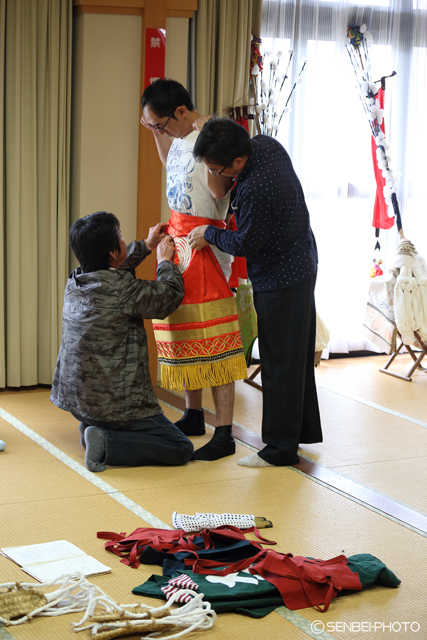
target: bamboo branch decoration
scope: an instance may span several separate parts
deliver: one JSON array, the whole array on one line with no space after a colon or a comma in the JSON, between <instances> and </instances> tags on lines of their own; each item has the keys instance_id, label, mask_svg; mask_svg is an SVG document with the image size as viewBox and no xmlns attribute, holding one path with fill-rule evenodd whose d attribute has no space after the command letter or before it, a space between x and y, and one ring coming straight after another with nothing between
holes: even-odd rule
<instances>
[{"instance_id":1,"label":"bamboo branch decoration","mask_svg":"<svg viewBox=\"0 0 427 640\"><path fill-rule=\"evenodd\" d=\"M351 22L347 30L347 42L346 47L355 75L360 98L364 111L367 116L372 135L375 141L378 166L381 170L385 180L384 197L386 204L392 207L400 238L404 237L401 220L399 204L397 197L397 186L400 176L393 173L391 166L390 147L381 128L383 113L377 98L378 90L376 86L378 82L385 82L385 77L392 77L396 75L395 70L388 76L383 76L380 81L373 81L371 77L371 66L369 46L373 39L365 24L358 26Z\"/></svg>"}]
</instances>

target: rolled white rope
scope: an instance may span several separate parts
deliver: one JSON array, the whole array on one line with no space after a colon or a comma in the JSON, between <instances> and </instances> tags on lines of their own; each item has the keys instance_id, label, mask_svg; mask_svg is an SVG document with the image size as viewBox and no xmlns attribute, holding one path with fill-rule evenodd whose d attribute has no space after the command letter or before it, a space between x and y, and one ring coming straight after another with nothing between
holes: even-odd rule
<instances>
[{"instance_id":1,"label":"rolled white rope","mask_svg":"<svg viewBox=\"0 0 427 640\"><path fill-rule=\"evenodd\" d=\"M158 628L152 633L160 634L163 626L167 627L172 624L182 628L178 632L167 636L168 640L180 637L189 633L194 630L206 630L211 628L216 618L216 613L212 610L209 602L203 601L203 594L196 594L190 590L179 590L162 606L155 608L144 604L145 611L137 613L127 610L139 607L139 604L123 605L116 605L121 613L125 613L128 617L123 621L94 622L81 626L87 619L87 615L78 623L72 623L75 632L91 630L94 636L103 631L124 628L131 626L135 627L135 633L144 632L144 626L152 625L154 616L155 623ZM193 597L192 601L179 608L170 610L168 615L163 618L156 617L160 613L169 609L183 592L190 593Z\"/></svg>"}]
</instances>

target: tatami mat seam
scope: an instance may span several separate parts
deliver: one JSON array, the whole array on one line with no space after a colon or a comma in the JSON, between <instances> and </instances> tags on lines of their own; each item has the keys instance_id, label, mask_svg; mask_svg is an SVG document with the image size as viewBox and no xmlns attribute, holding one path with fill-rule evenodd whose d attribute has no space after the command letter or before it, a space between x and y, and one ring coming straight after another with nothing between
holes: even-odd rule
<instances>
[{"instance_id":1,"label":"tatami mat seam","mask_svg":"<svg viewBox=\"0 0 427 640\"><path fill-rule=\"evenodd\" d=\"M343 397L365 405L383 412L425 428L427 428L427 423L411 417L383 406L362 398L345 393L324 385L317 384L317 388L322 389Z\"/></svg>"},{"instance_id":2,"label":"tatami mat seam","mask_svg":"<svg viewBox=\"0 0 427 640\"><path fill-rule=\"evenodd\" d=\"M6 628L0 623L0 640L9 640L14 638Z\"/></svg>"},{"instance_id":3,"label":"tatami mat seam","mask_svg":"<svg viewBox=\"0 0 427 640\"><path fill-rule=\"evenodd\" d=\"M303 466L306 462L313 465L314 470L318 467L335 476L337 479L342 478L356 487L360 487L365 489L367 493L366 499L362 500L352 493L351 490L345 491L336 486L333 482L329 483L324 479L322 480L308 470L299 469L293 466L287 467L302 474L307 478L319 483L323 486L383 516L411 530L424 536L427 536L427 521L427 515L401 502L350 477L300 454ZM373 493L391 504L400 506L407 511L407 522L404 518L403 512L400 519L370 503L368 497L368 493ZM181 405L185 401L180 395L172 391L166 391L162 389L162 396L169 395L170 398L176 397ZM241 433L239 438L235 433L235 439L247 446L251 446L242 437ZM176 410L180 410L162 397L161 402L166 404ZM254 431L245 428L245 431L254 436L259 437ZM205 417L213 412L205 408ZM416 519L419 520L420 527L417 527ZM233 420L233 425L237 425Z\"/></svg>"},{"instance_id":4,"label":"tatami mat seam","mask_svg":"<svg viewBox=\"0 0 427 640\"><path fill-rule=\"evenodd\" d=\"M118 491L113 487L90 472L72 458L53 445L6 411L0 407L0 416L15 428L28 437L33 441L87 480L96 486L133 513L138 516L148 524L155 528L172 529L171 527L133 501L124 494ZM305 617L292 611L293 615L289 617L281 615L299 629L305 632L307 627L310 623ZM0 633L4 632L2 637L6 640L14 637L9 634L5 628L0 626ZM331 635L323 639L328 640L328 638L335 640ZM323 637L318 635L316 637Z\"/></svg>"},{"instance_id":5,"label":"tatami mat seam","mask_svg":"<svg viewBox=\"0 0 427 640\"><path fill-rule=\"evenodd\" d=\"M279 607L274 611L282 617L296 626L305 633L314 639L323 640L336 640L336 637L320 629L325 625L320 621L316 620L311 622L295 611L290 610L283 606L284 607Z\"/></svg>"},{"instance_id":6,"label":"tatami mat seam","mask_svg":"<svg viewBox=\"0 0 427 640\"><path fill-rule=\"evenodd\" d=\"M336 394L359 403L389 414L427 429L427 423L417 419L393 410L356 396L346 393L325 385L316 383L317 389L321 389ZM164 404L177 411L182 412L181 410L163 400ZM170 393L178 398L183 398L180 395L172 390L169 390ZM233 422L237 425L246 430L251 431L250 429L234 421Z\"/></svg>"},{"instance_id":7,"label":"tatami mat seam","mask_svg":"<svg viewBox=\"0 0 427 640\"><path fill-rule=\"evenodd\" d=\"M152 526L171 529L171 527L162 522L152 514L139 505L130 500L126 495L118 491L113 487L90 472L77 462L4 410L0 408L0 416L8 422L61 461L97 487L140 517L146 522ZM323 481L293 467L288 467L292 470L336 493L361 505L427 538L427 533L423 532L407 523L394 517L339 489L330 485ZM378 494L386 497L390 500L424 516L425 514L408 506L382 493L368 488ZM342 476L347 478L347 476L327 467L324 467L338 476ZM351 479L355 484L364 487L363 483L358 482Z\"/></svg>"},{"instance_id":8,"label":"tatami mat seam","mask_svg":"<svg viewBox=\"0 0 427 640\"><path fill-rule=\"evenodd\" d=\"M386 494L355 479L331 467L329 467L318 461L305 455L303 456L299 453L299 457L304 459L326 469L339 477L345 478L353 483L371 491L382 497L389 499L398 504L426 518L427 518L427 513L426 513L395 498L392 498ZM376 462L368 463L359 463L362 465L373 464L377 464ZM359 465L354 463L351 465L341 465L344 466L357 466ZM385 462L389 462L394 460L381 460L381 463ZM300 470L295 469L292 467L296 472Z\"/></svg>"},{"instance_id":9,"label":"tatami mat seam","mask_svg":"<svg viewBox=\"0 0 427 640\"><path fill-rule=\"evenodd\" d=\"M278 611L279 615L288 620L290 624L294 624L304 633L313 638L317 637L323 640L327 640L335 637L325 633L326 634L317 633L317 631L312 631L314 622L313 624L301 615L283 608L285 615L283 615ZM330 471L334 473L334 474L338 476L343 475L341 476L348 477L332 469ZM327 488L331 488L327 484L317 480L318 484L325 486ZM350 497L344 492L340 492L339 490L335 493L339 493L346 498ZM315 479L308 475L300 472L302 476L303 475L311 479ZM400 521L392 518L388 518L395 521L398 524L402 524ZM114 491L114 488L109 485L108 486L106 482L105 485ZM357 482L358 485L364 486L361 482ZM362 502L360 504L366 507L367 505ZM380 510L379 515L385 515ZM33 440L38 444L41 444L37 440ZM327 469L329 468L324 465L320 465ZM109 495L113 495L110 492L105 492ZM378 514L378 511L374 509L370 509L372 511L376 511ZM20 430L25 434L23 435L28 435L24 431ZM74 464L70 467L74 470ZM17 426L12 423L9 421L13 426ZM91 482L92 482L92 479L88 478ZM43 441L49 444L48 441ZM356 499L354 502L358 502ZM415 532L419 532L416 529ZM292 616L293 620L290 619ZM173 407L175 410L177 408ZM79 463L74 463L77 465ZM406 528L411 528L410 526ZM296 468L295 470L299 471ZM91 475L93 474L88 474ZM169 528L171 527L166 527Z\"/></svg>"},{"instance_id":10,"label":"tatami mat seam","mask_svg":"<svg viewBox=\"0 0 427 640\"><path fill-rule=\"evenodd\" d=\"M96 486L105 493L124 506L153 527L171 529L171 527L163 522L145 509L132 501L122 493L95 475L69 456L53 445L6 411L0 407L0 416L18 430L81 476Z\"/></svg>"},{"instance_id":11,"label":"tatami mat seam","mask_svg":"<svg viewBox=\"0 0 427 640\"><path fill-rule=\"evenodd\" d=\"M396 518L377 508L362 501L355 497L350 495L347 493L329 485L325 482L307 474L293 467L288 467L297 473L302 475L322 486L323 486L336 493L380 515L424 537L427 537L427 533L420 530L403 521ZM409 509L414 510L410 507L403 505ZM395 501L391 497L390 500Z\"/></svg>"},{"instance_id":12,"label":"tatami mat seam","mask_svg":"<svg viewBox=\"0 0 427 640\"><path fill-rule=\"evenodd\" d=\"M401 501L375 489L340 472L336 471L333 467L329 467L308 456L302 456L300 453L300 458L304 459L328 470L333 473L338 477L342 477L358 485L375 493L379 496L386 498L426 518L427 514ZM373 505L368 506L377 513L385 515L395 522L403 524L403 522L384 512L375 508ZM182 414L183 411L162 399L161 404ZM289 468L302 474L310 479L318 481L312 476L292 467ZM252 430L233 420L233 424L235 424L246 431L253 433ZM404 523L413 531L427 535L423 532L407 523ZM243 442L246 447L256 451L255 447ZM349 498L351 497L347 493L337 490L337 492ZM326 483L319 481L324 486L332 490L334 489ZM358 501L355 497L354 500L362 505L367 505L362 501ZM207 425L210 430L214 428ZM180 397L177 393L173 395ZM398 416L402 417L403 413Z\"/></svg>"}]
</instances>

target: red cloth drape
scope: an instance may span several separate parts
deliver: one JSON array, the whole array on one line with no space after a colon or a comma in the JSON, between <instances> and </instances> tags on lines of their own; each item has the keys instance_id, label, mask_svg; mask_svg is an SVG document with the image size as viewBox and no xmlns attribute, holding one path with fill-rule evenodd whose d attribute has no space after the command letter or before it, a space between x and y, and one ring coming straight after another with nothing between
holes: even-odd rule
<instances>
[{"instance_id":1,"label":"red cloth drape","mask_svg":"<svg viewBox=\"0 0 427 640\"><path fill-rule=\"evenodd\" d=\"M371 137L371 143L374 171L377 187L373 215L373 219L372 226L378 229L388 229L392 227L394 223L394 217L389 217L387 213L387 205L384 198L383 189L386 183L381 170L378 165L376 154L377 145L373 136ZM384 109L384 95L385 93L381 87L378 92L378 97L380 108ZM384 118L381 125L382 132L385 133Z\"/></svg>"},{"instance_id":2,"label":"red cloth drape","mask_svg":"<svg viewBox=\"0 0 427 640\"><path fill-rule=\"evenodd\" d=\"M225 221L192 216L171 211L171 217L165 232L173 237L176 245L175 264L182 263L182 273L185 284L185 295L182 304L199 304L205 302L232 297L233 295L218 262L209 245L198 251L190 249L186 237L196 227L206 225L212 225L221 229L225 229Z\"/></svg>"},{"instance_id":3,"label":"red cloth drape","mask_svg":"<svg viewBox=\"0 0 427 640\"><path fill-rule=\"evenodd\" d=\"M332 599L336 597L342 590L350 590L354 591L363 590L358 574L353 572L348 566L348 559L343 555L327 560L310 559L290 554L284 554L269 550L260 550L256 556L243 559L224 567L227 563L204 559L185 559L186 566L192 565L193 572L198 574L227 575L233 572L242 571L248 568L250 573L259 575L272 584L278 589L287 608L293 610L309 607L316 607L319 611L326 612Z\"/></svg>"},{"instance_id":4,"label":"red cloth drape","mask_svg":"<svg viewBox=\"0 0 427 640\"><path fill-rule=\"evenodd\" d=\"M235 256L232 265L232 271L231 275L229 279L229 286L232 288L237 288L239 285L239 278L248 280L246 261L245 257L241 257ZM228 229L232 231L236 231L237 227L234 214L229 221Z\"/></svg>"},{"instance_id":5,"label":"red cloth drape","mask_svg":"<svg viewBox=\"0 0 427 640\"><path fill-rule=\"evenodd\" d=\"M249 123L248 119L244 116L243 115L240 121L239 120L239 124L241 124L249 133Z\"/></svg>"},{"instance_id":6,"label":"red cloth drape","mask_svg":"<svg viewBox=\"0 0 427 640\"><path fill-rule=\"evenodd\" d=\"M362 586L358 574L351 571L346 557L342 555L325 561L286 554L281 554L272 550L265 553L265 557L249 569L250 573L260 575L275 586L280 592L286 607L291 610L301 609L309 606L314 607L323 612L328 610L331 601L341 590L361 590Z\"/></svg>"}]
</instances>

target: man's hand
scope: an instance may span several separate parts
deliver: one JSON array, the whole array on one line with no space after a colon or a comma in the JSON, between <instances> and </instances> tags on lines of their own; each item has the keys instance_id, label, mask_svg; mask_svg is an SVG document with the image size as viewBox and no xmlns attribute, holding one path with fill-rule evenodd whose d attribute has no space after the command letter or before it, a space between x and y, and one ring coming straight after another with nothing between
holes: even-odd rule
<instances>
[{"instance_id":1,"label":"man's hand","mask_svg":"<svg viewBox=\"0 0 427 640\"><path fill-rule=\"evenodd\" d=\"M165 235L158 245L157 248L157 262L159 263L166 260L168 261L172 261L174 256L175 250L175 246L173 238L169 235Z\"/></svg>"},{"instance_id":2,"label":"man's hand","mask_svg":"<svg viewBox=\"0 0 427 640\"><path fill-rule=\"evenodd\" d=\"M198 119L194 121L192 125L193 129L194 129L200 133L204 125L212 116L202 116L198 118Z\"/></svg>"},{"instance_id":3,"label":"man's hand","mask_svg":"<svg viewBox=\"0 0 427 640\"><path fill-rule=\"evenodd\" d=\"M204 238L204 233L208 225L204 225L195 228L191 231L187 237L189 244L192 249L198 250L202 249L209 244Z\"/></svg>"},{"instance_id":4,"label":"man's hand","mask_svg":"<svg viewBox=\"0 0 427 640\"><path fill-rule=\"evenodd\" d=\"M145 241L147 248L151 251L156 248L162 239L167 235L164 233L164 229L167 227L167 223L162 222L155 225L157 226L149 228L149 233L148 237Z\"/></svg>"},{"instance_id":5,"label":"man's hand","mask_svg":"<svg viewBox=\"0 0 427 640\"><path fill-rule=\"evenodd\" d=\"M144 117L144 115L142 115L140 119L140 123L148 129L153 132L154 136L160 136L167 135L166 132L151 125L150 125Z\"/></svg>"}]
</instances>

